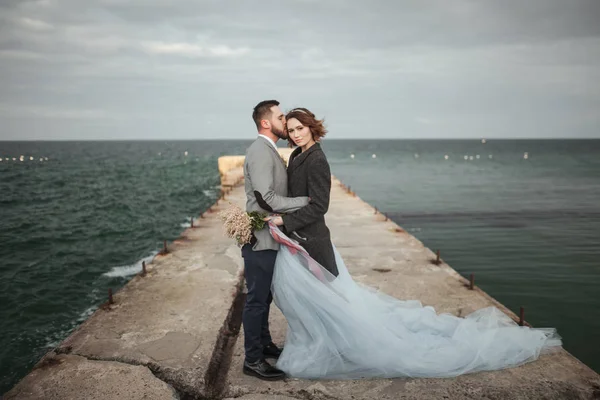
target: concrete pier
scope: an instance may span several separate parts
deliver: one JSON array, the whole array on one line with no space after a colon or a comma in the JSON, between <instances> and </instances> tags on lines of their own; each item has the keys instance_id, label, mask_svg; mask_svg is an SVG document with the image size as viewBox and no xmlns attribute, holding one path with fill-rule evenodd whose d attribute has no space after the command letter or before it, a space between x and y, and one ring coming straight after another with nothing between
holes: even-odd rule
<instances>
[{"instance_id":1,"label":"concrete pier","mask_svg":"<svg viewBox=\"0 0 600 400\"><path fill-rule=\"evenodd\" d=\"M521 367L493 372L472 374L450 379L386 379L343 381L311 381L291 379L281 382L264 382L241 374L243 355L243 334L240 330L241 307L244 301L242 265L239 248L223 234L222 225L217 213L232 203L243 206L245 199L242 170L243 157L222 157L219 162L224 197L202 215L174 243L168 243L167 252L156 256L147 266L147 274L134 277L124 288L114 294L114 303L103 305L54 351L46 355L27 376L5 395L5 399L292 399L600 399L600 376L562 349ZM495 305L517 321L517 316L478 288L469 289L469 282L441 260L435 264L436 255L419 241L332 178L332 202L326 218L334 242L356 280L401 299L417 299L441 312L464 316L479 308ZM284 341L286 325L282 314L273 306L271 318L273 339L281 345ZM286 158L290 152L284 149L281 154Z\"/></svg>"}]
</instances>

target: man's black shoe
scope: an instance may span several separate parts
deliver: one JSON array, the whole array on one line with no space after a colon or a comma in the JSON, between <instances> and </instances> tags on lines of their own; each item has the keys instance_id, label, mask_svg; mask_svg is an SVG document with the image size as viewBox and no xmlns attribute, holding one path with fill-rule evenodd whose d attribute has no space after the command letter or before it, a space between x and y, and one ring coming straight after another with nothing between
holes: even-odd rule
<instances>
[{"instance_id":1,"label":"man's black shoe","mask_svg":"<svg viewBox=\"0 0 600 400\"><path fill-rule=\"evenodd\" d=\"M260 379L267 380L280 380L285 378L285 373L282 371L272 366L267 362L263 358L253 363L251 363L244 361L243 369L243 373L247 375L256 377Z\"/></svg>"},{"instance_id":2,"label":"man's black shoe","mask_svg":"<svg viewBox=\"0 0 600 400\"><path fill-rule=\"evenodd\" d=\"M267 345L263 347L263 354L265 358L271 358L278 359L282 352L282 349L279 348L272 342Z\"/></svg>"}]
</instances>

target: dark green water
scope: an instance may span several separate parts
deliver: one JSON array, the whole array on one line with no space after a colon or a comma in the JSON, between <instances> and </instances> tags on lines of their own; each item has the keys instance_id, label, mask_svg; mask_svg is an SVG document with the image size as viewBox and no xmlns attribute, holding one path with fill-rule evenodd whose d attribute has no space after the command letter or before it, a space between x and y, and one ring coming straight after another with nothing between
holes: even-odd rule
<instances>
[{"instance_id":1,"label":"dark green water","mask_svg":"<svg viewBox=\"0 0 600 400\"><path fill-rule=\"evenodd\" d=\"M521 305L526 308L526 319L536 326L556 326L564 339L566 349L600 372L600 350L595 339L600 335L600 167L600 141L491 141L485 144L478 141L327 141L323 144L335 174L367 201L380 209L433 249L441 249L443 259L464 275L475 273L477 284L514 311ZM229 154L242 154L250 141L149 142L0 142L0 319L0 394L11 388L45 352L54 347L105 300L108 287L119 288L140 268L141 260L155 254L165 240L174 240L194 216L205 210L218 196L217 157Z\"/></svg>"}]
</instances>

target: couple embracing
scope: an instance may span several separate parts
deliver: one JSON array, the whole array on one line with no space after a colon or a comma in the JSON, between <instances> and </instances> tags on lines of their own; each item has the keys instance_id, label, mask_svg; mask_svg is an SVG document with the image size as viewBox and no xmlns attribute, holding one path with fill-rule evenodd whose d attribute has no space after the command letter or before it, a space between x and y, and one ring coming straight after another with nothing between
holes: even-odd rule
<instances>
[{"instance_id":1,"label":"couple embracing","mask_svg":"<svg viewBox=\"0 0 600 400\"><path fill-rule=\"evenodd\" d=\"M255 232L250 243L243 246L244 272L248 292L243 317L245 357L243 373L267 380L283 379L287 376L310 379L342 379L408 377L449 377L467 373L512 367L536 360L542 351L562 344L554 329L536 329L519 326L496 307L480 309L464 318L446 314L437 314L431 306L423 307L418 300L399 300L357 283L353 280L333 243L324 218L329 207L331 184L330 166L319 142L327 132L322 121L306 108L296 108L284 114L275 100L266 100L255 106L252 116L258 130L258 136L247 150L244 166L246 210L270 213L268 227ZM287 320L287 333L283 350L273 343L269 329L269 310L273 299ZM295 149L290 156L287 168L276 147L278 139L287 140ZM267 359L277 360L274 366Z\"/></svg>"}]
</instances>

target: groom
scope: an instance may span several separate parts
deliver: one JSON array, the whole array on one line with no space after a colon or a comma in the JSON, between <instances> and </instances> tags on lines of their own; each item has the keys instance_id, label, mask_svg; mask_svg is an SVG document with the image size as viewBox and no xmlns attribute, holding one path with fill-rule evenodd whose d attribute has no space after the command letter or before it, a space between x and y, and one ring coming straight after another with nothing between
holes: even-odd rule
<instances>
[{"instance_id":1,"label":"groom","mask_svg":"<svg viewBox=\"0 0 600 400\"><path fill-rule=\"evenodd\" d=\"M244 271L247 289L247 297L243 315L243 324L245 340L245 358L243 369L245 374L268 380L276 380L285 378L284 372L267 363L266 358L278 358L282 351L272 342L268 322L270 306L272 301L271 284L279 244L270 235L268 227L254 233L251 243L242 246L242 256L244 260ZM254 211L274 213L287 213L292 212L308 204L308 197L286 198L288 190L287 173L285 164L277 151L276 142L280 139L287 139L287 131L285 127L285 118L276 100L261 101L255 106L252 116L258 131L258 137L247 150L244 165L246 201L246 212Z\"/></svg>"}]
</instances>

